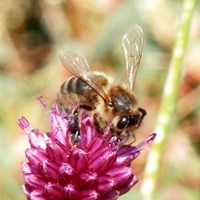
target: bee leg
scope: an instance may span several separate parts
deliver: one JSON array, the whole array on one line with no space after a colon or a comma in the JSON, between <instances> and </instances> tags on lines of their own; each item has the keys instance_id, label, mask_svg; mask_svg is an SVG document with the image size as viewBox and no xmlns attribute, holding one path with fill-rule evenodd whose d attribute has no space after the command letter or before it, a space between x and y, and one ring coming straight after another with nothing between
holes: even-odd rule
<instances>
[{"instance_id":1,"label":"bee leg","mask_svg":"<svg viewBox=\"0 0 200 200\"><path fill-rule=\"evenodd\" d=\"M81 122L80 124L81 120L80 121L81 113L81 109L89 110L90 111L94 109L94 108L88 105L79 105L73 109L69 117L68 122L68 128L71 133L71 140L73 144L77 144L79 142L80 138L80 130Z\"/></svg>"},{"instance_id":2,"label":"bee leg","mask_svg":"<svg viewBox=\"0 0 200 200\"><path fill-rule=\"evenodd\" d=\"M72 133L71 131L71 140L73 145L77 144L80 140L80 132L78 128L76 131L75 129Z\"/></svg>"},{"instance_id":3,"label":"bee leg","mask_svg":"<svg viewBox=\"0 0 200 200\"><path fill-rule=\"evenodd\" d=\"M77 108L73 110L70 115L68 121L68 127L69 131L72 131L78 128L78 109Z\"/></svg>"},{"instance_id":4,"label":"bee leg","mask_svg":"<svg viewBox=\"0 0 200 200\"><path fill-rule=\"evenodd\" d=\"M99 133L102 135L103 135L103 131L100 124L100 120L98 115L96 112L93 116L93 121L97 131Z\"/></svg>"},{"instance_id":5,"label":"bee leg","mask_svg":"<svg viewBox=\"0 0 200 200\"><path fill-rule=\"evenodd\" d=\"M79 105L78 107L85 110L90 111L94 110L96 108L94 106L86 105Z\"/></svg>"},{"instance_id":6,"label":"bee leg","mask_svg":"<svg viewBox=\"0 0 200 200\"><path fill-rule=\"evenodd\" d=\"M123 144L126 142L129 137L130 133L131 132L124 131L120 134L119 139L120 143Z\"/></svg>"},{"instance_id":7,"label":"bee leg","mask_svg":"<svg viewBox=\"0 0 200 200\"><path fill-rule=\"evenodd\" d=\"M71 133L71 140L73 144L77 144L79 142L80 138L80 132L79 123L79 119L78 114L79 116L78 108L75 108L72 112L70 116L69 115L68 124L68 128Z\"/></svg>"},{"instance_id":8,"label":"bee leg","mask_svg":"<svg viewBox=\"0 0 200 200\"><path fill-rule=\"evenodd\" d=\"M138 111L142 114L140 118L138 126L139 124L139 127L143 119L147 113L147 111L142 108L138 107Z\"/></svg>"},{"instance_id":9,"label":"bee leg","mask_svg":"<svg viewBox=\"0 0 200 200\"><path fill-rule=\"evenodd\" d=\"M131 144L135 143L136 139L135 134L132 132L130 133L133 139L134 140L127 145L133 145Z\"/></svg>"}]
</instances>

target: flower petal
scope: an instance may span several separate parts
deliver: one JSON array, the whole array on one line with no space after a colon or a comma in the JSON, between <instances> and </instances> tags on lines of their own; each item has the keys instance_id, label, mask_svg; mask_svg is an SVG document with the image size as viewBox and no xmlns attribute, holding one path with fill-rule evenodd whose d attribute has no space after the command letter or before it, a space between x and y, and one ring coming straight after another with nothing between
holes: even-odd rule
<instances>
[{"instance_id":1,"label":"flower petal","mask_svg":"<svg viewBox=\"0 0 200 200\"><path fill-rule=\"evenodd\" d=\"M42 152L36 149L27 149L25 153L27 158L28 158L28 159L30 163L30 165L32 165L34 167L38 167L39 163L43 161L44 160L48 159L48 157Z\"/></svg>"},{"instance_id":2,"label":"flower petal","mask_svg":"<svg viewBox=\"0 0 200 200\"><path fill-rule=\"evenodd\" d=\"M85 190L81 192L80 195L80 199L83 200L97 200L99 196L99 194L94 190Z\"/></svg>"},{"instance_id":3,"label":"flower petal","mask_svg":"<svg viewBox=\"0 0 200 200\"><path fill-rule=\"evenodd\" d=\"M40 170L45 177L49 180L59 181L57 180L59 179L58 174L59 166L51 161L49 160L45 160L41 162L40 165L40 169L42 170Z\"/></svg>"},{"instance_id":4,"label":"flower petal","mask_svg":"<svg viewBox=\"0 0 200 200\"><path fill-rule=\"evenodd\" d=\"M136 148L140 151L144 149L145 145L152 143L152 142L155 138L156 137L156 133L154 133L152 134L140 143L137 145L136 144Z\"/></svg>"},{"instance_id":5,"label":"flower petal","mask_svg":"<svg viewBox=\"0 0 200 200\"><path fill-rule=\"evenodd\" d=\"M118 187L119 187L125 183L133 176L133 172L132 168L128 167L127 167L121 166L123 167L120 167L112 169L106 173L108 175L113 178L115 182L115 186Z\"/></svg>"},{"instance_id":6,"label":"flower petal","mask_svg":"<svg viewBox=\"0 0 200 200\"><path fill-rule=\"evenodd\" d=\"M28 175L24 175L24 179L26 183L27 184L33 189L40 189L44 187L46 183L46 181L44 181L42 176L38 174L30 174Z\"/></svg>"},{"instance_id":7,"label":"flower petal","mask_svg":"<svg viewBox=\"0 0 200 200\"><path fill-rule=\"evenodd\" d=\"M77 172L82 173L88 169L88 164L87 153L81 149L76 148L72 150L69 155L68 161L69 163Z\"/></svg>"},{"instance_id":8,"label":"flower petal","mask_svg":"<svg viewBox=\"0 0 200 200\"><path fill-rule=\"evenodd\" d=\"M31 192L33 191L31 187L29 185L25 184L24 186L23 184L21 188L24 193L27 197L29 197Z\"/></svg>"},{"instance_id":9,"label":"flower petal","mask_svg":"<svg viewBox=\"0 0 200 200\"><path fill-rule=\"evenodd\" d=\"M47 105L44 99L43 100L43 96L39 96L38 99L43 106L45 109Z\"/></svg>"},{"instance_id":10,"label":"flower petal","mask_svg":"<svg viewBox=\"0 0 200 200\"><path fill-rule=\"evenodd\" d=\"M91 121L88 117L83 117L81 121L81 130L80 128L81 139L78 145L79 148L82 148L87 150L88 146L90 145L93 140L98 134L95 127L94 126Z\"/></svg>"},{"instance_id":11,"label":"flower petal","mask_svg":"<svg viewBox=\"0 0 200 200\"><path fill-rule=\"evenodd\" d=\"M107 147L107 142L102 139L102 138L98 137L94 138L94 139L88 146L88 150L87 148L88 152L89 152L93 155L94 153L96 156L96 152L100 152L100 151L105 148L101 148L103 147Z\"/></svg>"},{"instance_id":12,"label":"flower petal","mask_svg":"<svg viewBox=\"0 0 200 200\"><path fill-rule=\"evenodd\" d=\"M33 167L33 166L26 162L22 162L21 165L21 167L23 174L39 173L37 172L39 171L38 168Z\"/></svg>"},{"instance_id":13,"label":"flower petal","mask_svg":"<svg viewBox=\"0 0 200 200\"><path fill-rule=\"evenodd\" d=\"M114 190L115 191L112 191L108 193L103 196L102 200L117 200L120 194L118 191Z\"/></svg>"},{"instance_id":14,"label":"flower petal","mask_svg":"<svg viewBox=\"0 0 200 200\"><path fill-rule=\"evenodd\" d=\"M79 178L79 181L78 182L80 187L85 188L83 187L89 188L93 187L97 184L98 178L98 176L96 172L89 172L91 171L83 173L82 173Z\"/></svg>"},{"instance_id":15,"label":"flower petal","mask_svg":"<svg viewBox=\"0 0 200 200\"><path fill-rule=\"evenodd\" d=\"M29 134L29 142L31 146L31 148L33 148L45 150L46 148L46 142L44 138L39 132L38 130L34 130L34 131L32 130Z\"/></svg>"},{"instance_id":16,"label":"flower petal","mask_svg":"<svg viewBox=\"0 0 200 200\"><path fill-rule=\"evenodd\" d=\"M64 145L69 148L71 145L69 141L70 135L69 131L68 130L68 122L66 118L60 115L59 114L56 107L55 106L52 108L51 117L51 135L52 139L55 139L59 141Z\"/></svg>"},{"instance_id":17,"label":"flower petal","mask_svg":"<svg viewBox=\"0 0 200 200\"><path fill-rule=\"evenodd\" d=\"M30 126L28 125L30 125L28 121L25 117L21 117L18 121L18 124L22 130L24 130Z\"/></svg>"},{"instance_id":18,"label":"flower petal","mask_svg":"<svg viewBox=\"0 0 200 200\"><path fill-rule=\"evenodd\" d=\"M72 168L70 164L66 163L62 163L62 165L60 166L58 175L60 179L61 183L66 184L68 184L72 179L73 181L73 178L76 174L74 169Z\"/></svg>"},{"instance_id":19,"label":"flower petal","mask_svg":"<svg viewBox=\"0 0 200 200\"><path fill-rule=\"evenodd\" d=\"M97 190L100 194L104 194L109 192L112 191L115 186L115 182L113 178L107 175L108 176L103 176L99 177L98 181Z\"/></svg>"},{"instance_id":20,"label":"flower petal","mask_svg":"<svg viewBox=\"0 0 200 200\"><path fill-rule=\"evenodd\" d=\"M31 199L36 200L47 200L47 198L44 194L42 190L38 189L39 190L34 190L34 191L30 193L30 199L33 200Z\"/></svg>"},{"instance_id":21,"label":"flower petal","mask_svg":"<svg viewBox=\"0 0 200 200\"><path fill-rule=\"evenodd\" d=\"M79 192L75 186L74 184L69 184L65 186L64 189L64 195L65 199L76 200L80 199L79 196Z\"/></svg>"},{"instance_id":22,"label":"flower petal","mask_svg":"<svg viewBox=\"0 0 200 200\"><path fill-rule=\"evenodd\" d=\"M49 182L46 186L45 184L45 195L47 195L49 199L53 200L57 199L58 200L64 199L64 196L63 187L58 183Z\"/></svg>"},{"instance_id":23,"label":"flower petal","mask_svg":"<svg viewBox=\"0 0 200 200\"><path fill-rule=\"evenodd\" d=\"M49 141L49 143L47 145L46 151L48 155L49 158L54 162L58 164L64 161L66 162L67 160L67 153L64 148L61 148L60 144L59 146L59 141Z\"/></svg>"},{"instance_id":24,"label":"flower petal","mask_svg":"<svg viewBox=\"0 0 200 200\"><path fill-rule=\"evenodd\" d=\"M118 166L123 166L121 165L127 166L136 158L140 155L140 151L135 147L128 145L124 145L122 146L121 146L117 153L118 154L117 159L115 165Z\"/></svg>"},{"instance_id":25,"label":"flower petal","mask_svg":"<svg viewBox=\"0 0 200 200\"><path fill-rule=\"evenodd\" d=\"M105 147L105 152L102 152L101 150L101 154L97 153L97 157L95 154L94 156L90 161L90 169L92 169L98 172L98 174L102 174L109 170L111 168L112 168L114 163L115 163L117 156L117 155L116 151L112 151L112 152L108 150Z\"/></svg>"},{"instance_id":26,"label":"flower petal","mask_svg":"<svg viewBox=\"0 0 200 200\"><path fill-rule=\"evenodd\" d=\"M119 191L120 195L121 195L129 191L138 181L137 177L136 176L132 176L129 180L129 181L126 182L126 184L119 186L121 187L116 189Z\"/></svg>"}]
</instances>

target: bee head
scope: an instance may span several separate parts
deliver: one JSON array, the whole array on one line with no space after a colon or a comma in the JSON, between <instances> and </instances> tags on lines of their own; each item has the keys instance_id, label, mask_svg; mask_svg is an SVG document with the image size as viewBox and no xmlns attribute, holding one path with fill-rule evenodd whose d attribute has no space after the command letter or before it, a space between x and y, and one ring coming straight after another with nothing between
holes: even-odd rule
<instances>
[{"instance_id":1,"label":"bee head","mask_svg":"<svg viewBox=\"0 0 200 200\"><path fill-rule=\"evenodd\" d=\"M128 115L123 115L119 117L118 116L117 123L115 125L116 129L119 130L123 131L125 129L131 127L129 128L135 127L135 128L139 127L143 119L146 114L146 111L145 110L141 108L137 108L137 111L134 113L130 115L126 114Z\"/></svg>"}]
</instances>

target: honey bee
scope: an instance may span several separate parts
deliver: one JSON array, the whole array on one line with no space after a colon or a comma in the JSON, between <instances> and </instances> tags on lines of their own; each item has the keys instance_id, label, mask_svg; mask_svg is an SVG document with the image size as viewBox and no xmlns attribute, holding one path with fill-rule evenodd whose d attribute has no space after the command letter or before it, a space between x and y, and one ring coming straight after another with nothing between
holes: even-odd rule
<instances>
[{"instance_id":1,"label":"honey bee","mask_svg":"<svg viewBox=\"0 0 200 200\"><path fill-rule=\"evenodd\" d=\"M125 71L125 79L123 84L114 84L111 77L108 76L103 73L91 71L89 66L84 57L72 52L59 52L59 58L64 66L73 76L62 84L58 96L58 101L59 107L72 116L69 122L71 131L75 133L75 138L77 137L78 127L78 116L79 110L83 110L93 116L94 122L99 130L100 124L102 121L109 125L111 133L121 142L125 139L139 127L146 113L145 109L138 107L136 99L133 91L134 89L136 77L142 54L144 41L143 36L143 32L140 26L135 25L123 36L122 41L126 64Z\"/></svg>"}]
</instances>

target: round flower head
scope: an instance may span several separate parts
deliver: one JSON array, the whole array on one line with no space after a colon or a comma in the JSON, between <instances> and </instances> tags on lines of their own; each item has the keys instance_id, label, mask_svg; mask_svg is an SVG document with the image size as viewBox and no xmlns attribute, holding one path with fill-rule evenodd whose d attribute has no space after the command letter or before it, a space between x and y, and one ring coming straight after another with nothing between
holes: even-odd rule
<instances>
[{"instance_id":1,"label":"round flower head","mask_svg":"<svg viewBox=\"0 0 200 200\"><path fill-rule=\"evenodd\" d=\"M22 188L28 200L100 200L114 200L128 191L136 184L138 180L129 164L138 156L146 144L151 143L155 137L155 133L151 135L139 144L135 146L126 145L118 143L111 138L107 139L98 133L90 117L86 115L83 115L80 120L80 134L78 142L75 144L72 142L71 135L72 134L68 128L68 118L59 112L55 104L50 112L48 112L50 122L51 130L45 134L41 134L38 129L32 129L25 117L19 118L19 125L28 135L30 146L25 152L28 162L23 162L21 166L25 183ZM46 103L40 99L41 103L46 107ZM112 133L106 133L107 136Z\"/></svg>"}]
</instances>

